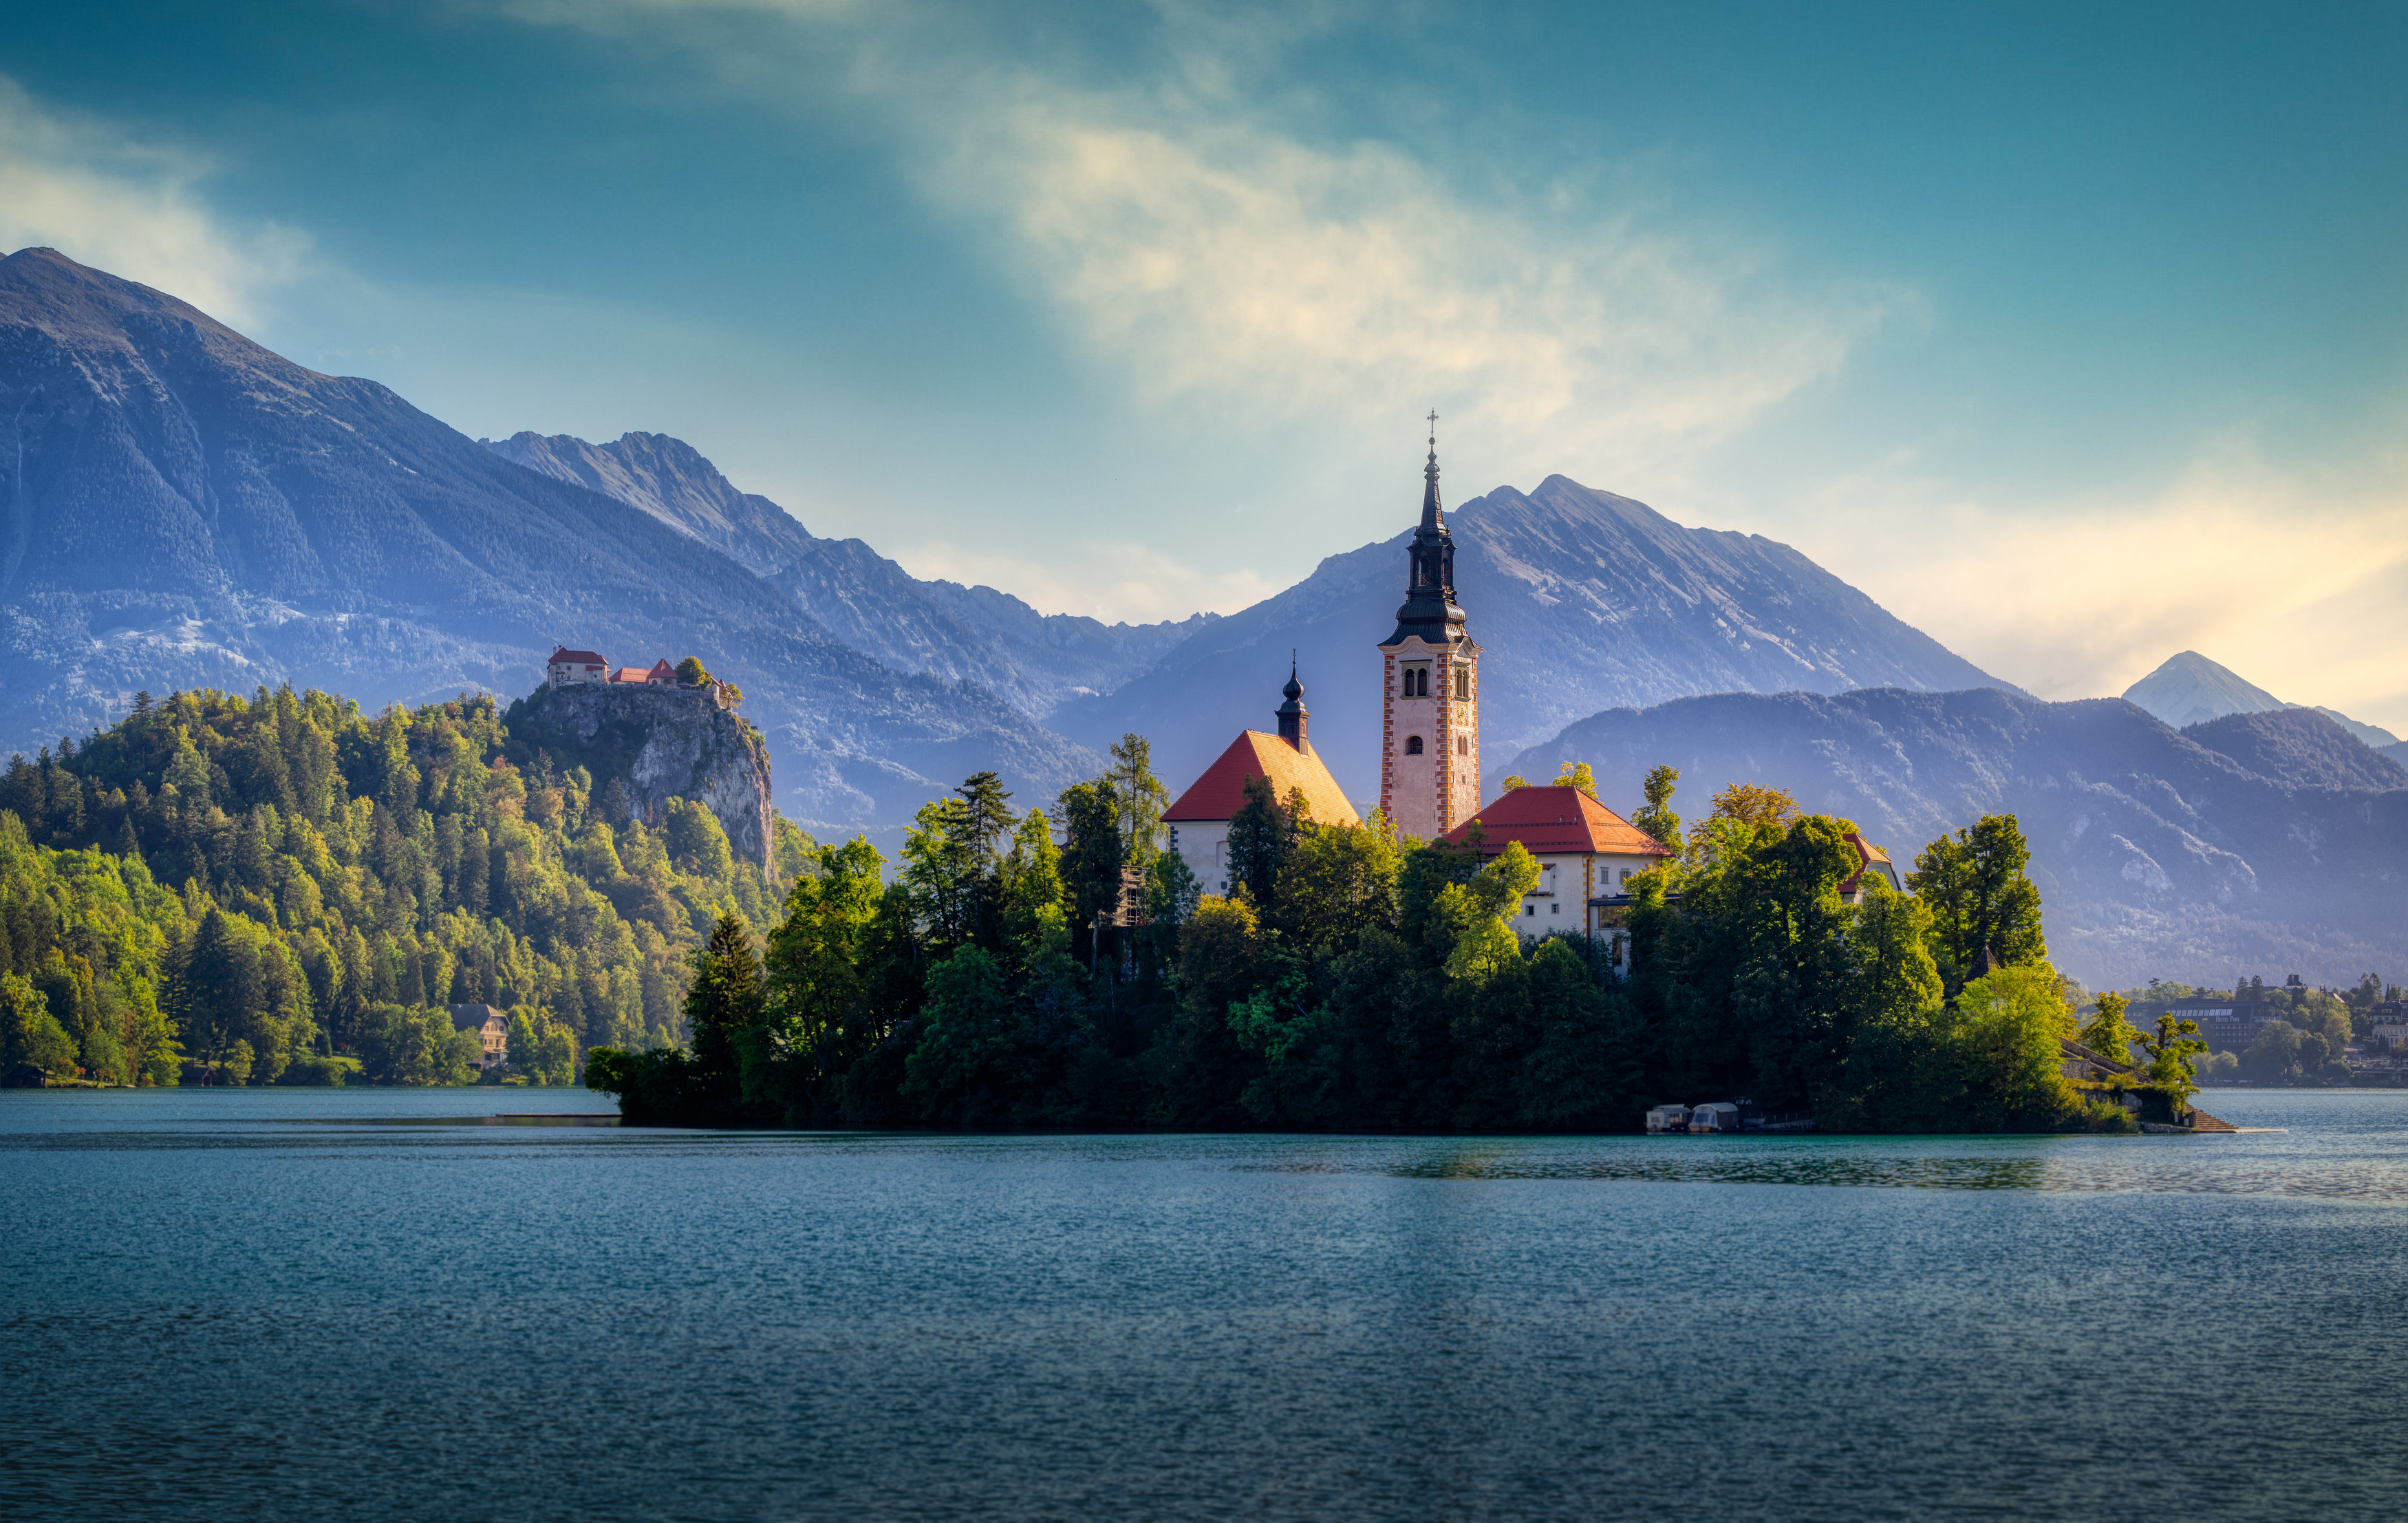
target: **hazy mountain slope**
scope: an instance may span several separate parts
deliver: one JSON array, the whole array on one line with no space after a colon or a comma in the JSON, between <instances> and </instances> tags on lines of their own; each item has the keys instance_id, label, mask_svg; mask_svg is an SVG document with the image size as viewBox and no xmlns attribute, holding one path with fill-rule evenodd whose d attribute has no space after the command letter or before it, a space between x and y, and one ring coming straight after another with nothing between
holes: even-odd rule
<instances>
[{"instance_id":1,"label":"hazy mountain slope","mask_svg":"<svg viewBox=\"0 0 2408 1523\"><path fill-rule=\"evenodd\" d=\"M1842 690L1865 684L1951 690L1995 681L1788 547L1754 536L1684 528L1641 504L1553 476L1528 496L1502 486L1451 511L1457 585L1472 638L1483 646L1484 743L1490 763L1598 709L1718 691ZM1317 747L1352 797L1375 794L1382 671L1375 643L1390 634L1406 586L1405 532L1395 539L1326 558L1304 582L1191 637L1145 675L1107 697L1067 707L1054 717L1058 728L1093 744L1132 728L1152 736L1167 779L1192 778L1241 726L1265 726L1297 649ZM1398 524L1409 527L1417 515L1414 499L1399 494Z\"/></svg>"},{"instance_id":2,"label":"hazy mountain slope","mask_svg":"<svg viewBox=\"0 0 2408 1523\"><path fill-rule=\"evenodd\" d=\"M2094 986L2163 976L2195 981L2276 967L2325 983L2349 982L2372 969L2395 981L2408 974L2408 792L2285 785L2191 740L2119 698L2053 704L1997 690L1928 694L1881 689L1840 694L1723 695L1596 714L1507 764L1525 775L1551 775L1561 759L1587 760L1597 770L1603 802L1626 812L1639 803L1639 781L1649 765L1668 762L1683 770L1675 807L1687 816L1703 814L1713 791L1746 780L1788 788L1809 808L1852 818L1903 862L1937 835L1996 811L2017 813L2032 841L2054 958Z\"/></svg>"},{"instance_id":3,"label":"hazy mountain slope","mask_svg":"<svg viewBox=\"0 0 2408 1523\"><path fill-rule=\"evenodd\" d=\"M2173 727L2180 728L2233 713L2250 713L2274 711L2285 707L2281 700L2196 652L2185 651L2172 657L2125 691L2121 697Z\"/></svg>"},{"instance_id":4,"label":"hazy mountain slope","mask_svg":"<svg viewBox=\"0 0 2408 1523\"><path fill-rule=\"evenodd\" d=\"M2289 706L2286 707L2303 707L2329 719L2352 737L2368 747L2378 750L2400 743L2400 738L2387 729L2360 722L2331 709L2321 706Z\"/></svg>"},{"instance_id":5,"label":"hazy mountain slope","mask_svg":"<svg viewBox=\"0 0 2408 1523\"><path fill-rule=\"evenodd\" d=\"M2365 724L2329 708L2285 702L2199 653L2186 651L2172 657L2121 696L2175 728L2186 728L2229 715L2299 710L2321 714L2363 745L2379 750L2401 743L2399 737L2379 726Z\"/></svg>"},{"instance_id":6,"label":"hazy mountain slope","mask_svg":"<svg viewBox=\"0 0 2408 1523\"><path fill-rule=\"evenodd\" d=\"M172 297L37 249L0 262L0 638L15 676L0 701L0 748L28 747L120 713L136 690L292 682L337 690L372 706L479 687L516 696L534 689L552 641L592 645L623 661L695 654L752 695L745 711L771 740L781 808L820 826L897 824L932 792L983 766L1043 793L1089 769L1092 756L958 682L896 673L799 616L791 599L695 538L610 497L509 463L368 381L322 376L284 360Z\"/></svg>"},{"instance_id":7,"label":"hazy mountain slope","mask_svg":"<svg viewBox=\"0 0 2408 1523\"><path fill-rule=\"evenodd\" d=\"M813 539L799 524L770 499L738 491L689 444L666 436L630 432L612 444L596 446L569 435L544 437L524 431L503 440L479 440L501 455L529 468L613 497L724 553L761 576L774 575L808 551Z\"/></svg>"},{"instance_id":8,"label":"hazy mountain slope","mask_svg":"<svg viewBox=\"0 0 2408 1523\"><path fill-rule=\"evenodd\" d=\"M1042 718L1066 698L1117 687L1216 616L1201 614L1150 625L1112 625L1076 615L1040 615L1027 604L992 588L918 580L857 539L838 540L812 537L791 514L766 497L741 492L691 445L666 436L631 433L608 445L523 432L487 447L519 463L618 498L721 550L791 595L801 607L839 639L899 670L968 681L994 690L1032 717Z\"/></svg>"},{"instance_id":9,"label":"hazy mountain slope","mask_svg":"<svg viewBox=\"0 0 2408 1523\"><path fill-rule=\"evenodd\" d=\"M2185 727L2183 735L2258 773L2287 785L2375 790L2408 787L2408 769L2362 743L2321 711L2292 707L2269 712L2237 713Z\"/></svg>"}]
</instances>

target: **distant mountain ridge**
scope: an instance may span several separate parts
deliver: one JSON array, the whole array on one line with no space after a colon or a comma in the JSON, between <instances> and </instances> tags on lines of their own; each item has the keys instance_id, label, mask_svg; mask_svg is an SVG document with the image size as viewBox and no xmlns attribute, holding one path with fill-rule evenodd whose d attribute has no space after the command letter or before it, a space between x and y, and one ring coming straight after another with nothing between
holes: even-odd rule
<instances>
[{"instance_id":1,"label":"distant mountain ridge","mask_svg":"<svg viewBox=\"0 0 2408 1523\"><path fill-rule=\"evenodd\" d=\"M1068 699L1110 690L1146 669L1166 651L1220 617L1207 612L1148 625L1112 625L1077 615L1043 615L1021 600L990 587L917 580L858 539L838 540L814 537L792 515L767 497L739 491L694 447L667 436L631 432L608 444L523 432L504 440L480 440L507 459L617 498L725 553L794 597L800 607L838 639L900 671L971 682L998 693L1030 717L1041 719Z\"/></svg>"},{"instance_id":2,"label":"distant mountain ridge","mask_svg":"<svg viewBox=\"0 0 2408 1523\"><path fill-rule=\"evenodd\" d=\"M1928 695L1875 688L1841 694L1718 695L1595 714L1511 761L1513 771L1546 777L1564 760L1585 760L1596 769L1602 802L1627 813L1647 767L1665 762L1682 770L1674 807L1689 818L1703 814L1714 791L1739 781L1784 786L1808 809L1853 819L1905 866L1928 841L1990 812L2016 813L2032 845L2053 960L2096 988L2164 977L2192 981L2275 967L2336 985L2372 970L2396 983L2408 973L2408 775L2310 711L2287 710L2223 719L2179 732L2122 698L2054 703L1993 689Z\"/></svg>"},{"instance_id":3,"label":"distant mountain ridge","mask_svg":"<svg viewBox=\"0 0 2408 1523\"><path fill-rule=\"evenodd\" d=\"M2385 728L2362 723L2328 707L2288 703L2248 682L2231 670L2194 651L2185 651L2171 658L2125 691L2123 697L2178 729L2228 716L2302 708L2322 714L2366 746L2379 750L2401 744L2401 739Z\"/></svg>"},{"instance_id":4,"label":"distant mountain ridge","mask_svg":"<svg viewBox=\"0 0 2408 1523\"><path fill-rule=\"evenodd\" d=\"M896 827L924 799L987 767L1037 797L1093 770L1099 759L959 680L897 671L833 636L792 598L693 533L583 485L512 464L369 381L324 376L283 359L171 296L34 248L0 262L0 635L15 678L0 697L0 746L28 749L121 715L137 689L313 684L376 706L484 688L513 697L534 690L553 641L594 645L624 661L695 654L747 690L746 714L767 735L781 809L819 831Z\"/></svg>"},{"instance_id":5,"label":"distant mountain ridge","mask_svg":"<svg viewBox=\"0 0 2408 1523\"><path fill-rule=\"evenodd\" d=\"M1457 585L1471 637L1483 645L1483 740L1487 766L1596 711L1719 691L1842 690L1874 684L1933 690L2005 685L1882 609L1870 598L1789 547L1757 536L1683 527L1643 504L1552 475L1529 495L1503 486L1450 510ZM1376 803L1382 676L1375 642L1388 635L1405 591L1404 540L1418 514L1419 482L1399 473L1396 539L1327 557L1299 584L1195 634L1116 693L1067 705L1053 723L1092 747L1130 729L1150 735L1166 778L1195 776L1242 726L1265 727L1297 651L1316 746L1352 798Z\"/></svg>"}]
</instances>

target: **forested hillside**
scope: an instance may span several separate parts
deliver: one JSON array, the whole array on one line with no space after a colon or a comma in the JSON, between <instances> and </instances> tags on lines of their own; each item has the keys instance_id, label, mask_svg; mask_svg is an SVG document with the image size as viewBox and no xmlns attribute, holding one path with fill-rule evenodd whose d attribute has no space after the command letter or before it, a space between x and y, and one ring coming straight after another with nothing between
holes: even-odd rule
<instances>
[{"instance_id":1,"label":"forested hillside","mask_svg":"<svg viewBox=\"0 0 2408 1523\"><path fill-rule=\"evenodd\" d=\"M632 814L625 788L509 735L493 699L481 696L366 716L353 703L321 693L261 689L250 700L210 690L136 699L132 715L87 740L13 758L0 785L0 972L8 975L7 1064L125 1082L265 1082L333 1072L336 1054L357 1056L371 1079L464 1078L442 1006L471 1001L520 1009L541 1038L556 1028L577 1045L659 1043L676 1038L691 952L724 908L758 915L779 899L770 874L734 856L720 821L703 805L672 797L652 826ZM795 862L807 842L781 819L776 860Z\"/></svg>"}]
</instances>

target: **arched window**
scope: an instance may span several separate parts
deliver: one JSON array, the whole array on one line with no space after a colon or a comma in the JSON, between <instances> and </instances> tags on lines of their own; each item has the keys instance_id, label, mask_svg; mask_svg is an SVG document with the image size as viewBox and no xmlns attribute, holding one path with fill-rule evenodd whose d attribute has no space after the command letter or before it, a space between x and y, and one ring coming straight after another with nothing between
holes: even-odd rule
<instances>
[{"instance_id":1,"label":"arched window","mask_svg":"<svg viewBox=\"0 0 2408 1523\"><path fill-rule=\"evenodd\" d=\"M1404 753L1409 755L1418 755L1424 754L1424 742L1422 737L1415 735L1408 738Z\"/></svg>"}]
</instances>

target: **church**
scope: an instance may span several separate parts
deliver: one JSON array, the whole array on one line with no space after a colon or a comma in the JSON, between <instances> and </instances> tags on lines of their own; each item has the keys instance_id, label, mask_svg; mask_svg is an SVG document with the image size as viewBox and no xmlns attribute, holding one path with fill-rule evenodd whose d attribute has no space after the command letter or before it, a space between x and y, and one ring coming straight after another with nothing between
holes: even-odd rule
<instances>
[{"instance_id":1,"label":"church","mask_svg":"<svg viewBox=\"0 0 2408 1523\"><path fill-rule=\"evenodd\" d=\"M1517 931L1532 939L1558 930L1598 934L1619 926L1624 883L1669 855L1666 849L1602 805L1569 787L1522 788L1481 808L1480 645L1472 639L1453 582L1455 547L1442 510L1433 429L1418 525L1409 544L1406 590L1394 630L1379 642L1383 687L1379 808L1394 830L1412 840L1480 841L1483 854L1495 855L1518 840L1541 860L1541 881L1513 916ZM1316 823L1355 825L1360 818L1309 739L1302 684L1293 667L1272 732L1245 729L1163 815L1171 841L1207 893L1229 893L1228 834L1250 778L1267 778L1279 799L1300 790Z\"/></svg>"}]
</instances>

